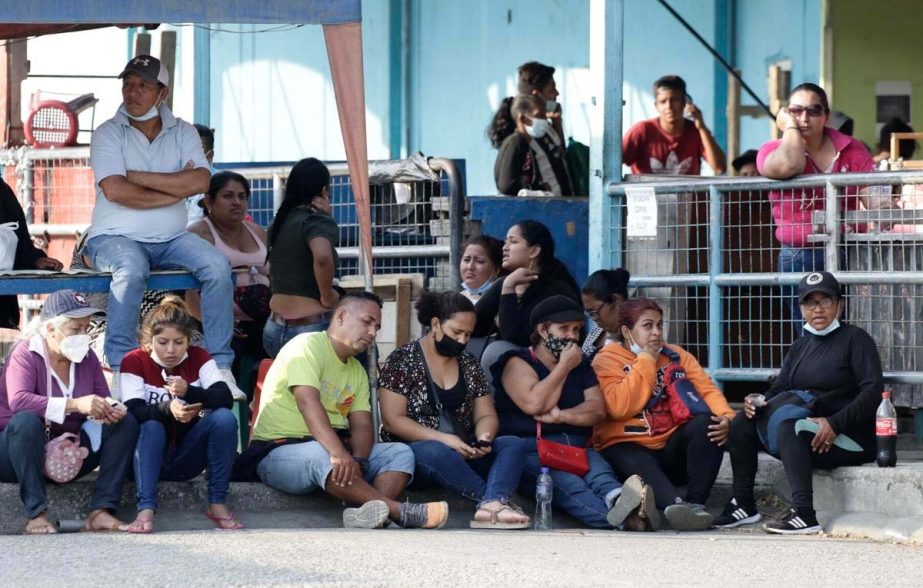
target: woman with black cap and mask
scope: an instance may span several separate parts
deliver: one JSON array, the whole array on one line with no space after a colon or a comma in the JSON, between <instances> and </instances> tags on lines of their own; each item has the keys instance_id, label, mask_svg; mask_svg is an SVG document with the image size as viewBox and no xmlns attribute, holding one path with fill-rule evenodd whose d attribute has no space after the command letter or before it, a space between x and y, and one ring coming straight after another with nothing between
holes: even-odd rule
<instances>
[{"instance_id":1,"label":"woman with black cap and mask","mask_svg":"<svg viewBox=\"0 0 923 588\"><path fill-rule=\"evenodd\" d=\"M269 304L271 312L263 331L263 346L270 357L274 357L287 341L301 333L326 330L333 310L340 297L332 284L337 268L338 225L332 216L329 195L330 172L322 162L314 158L305 158L294 165L286 181L283 201L268 231L268 261L272 268L271 281L272 296Z\"/></svg>"},{"instance_id":2,"label":"woman with black cap and mask","mask_svg":"<svg viewBox=\"0 0 923 588\"><path fill-rule=\"evenodd\" d=\"M549 467L554 487L552 504L589 526L597 528L621 528L633 530L654 530L660 525L653 494L638 476L632 476L622 485L605 459L588 446L595 424L605 419L605 407L596 377L578 342L584 322L583 311L577 302L570 297L558 295L547 298L535 306L530 315L533 331L531 348L513 349L503 354L491 367L501 434L521 436L527 446L521 493L532 493L542 465ZM539 456L538 438L569 446L583 455L577 460L584 463L553 464Z\"/></svg>"},{"instance_id":3,"label":"woman with black cap and mask","mask_svg":"<svg viewBox=\"0 0 923 588\"><path fill-rule=\"evenodd\" d=\"M754 403L754 394L745 398L744 411L731 422L729 449L733 471L733 497L715 523L715 527L728 528L758 522L762 517L755 505L754 486L758 463L758 452L761 448L781 460L791 487L793 507L781 518L765 524L764 531L780 534L809 534L822 532L813 505L813 470L864 464L873 461L876 453L875 417L883 387L883 375L877 346L869 334L861 328L839 323L844 304L839 282L829 272L811 272L798 284L798 299L806 333L794 342L771 388Z\"/></svg>"},{"instance_id":4,"label":"woman with black cap and mask","mask_svg":"<svg viewBox=\"0 0 923 588\"><path fill-rule=\"evenodd\" d=\"M391 353L379 379L379 398L384 440L405 442L412 448L416 459L415 485L439 485L477 503L477 510L470 527L490 529L521 529L529 527L530 519L511 501L523 469L524 450L522 440L514 436L497 437L498 420L485 378L477 359L465 350L476 320L473 304L461 294L453 292L425 292L416 305L418 320L429 332L421 338Z\"/></svg>"}]
</instances>

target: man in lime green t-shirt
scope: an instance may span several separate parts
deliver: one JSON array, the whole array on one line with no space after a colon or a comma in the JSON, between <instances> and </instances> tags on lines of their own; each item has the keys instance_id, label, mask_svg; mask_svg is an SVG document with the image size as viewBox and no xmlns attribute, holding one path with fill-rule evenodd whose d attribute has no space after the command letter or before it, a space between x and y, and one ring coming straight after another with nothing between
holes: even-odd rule
<instances>
[{"instance_id":1,"label":"man in lime green t-shirt","mask_svg":"<svg viewBox=\"0 0 923 588\"><path fill-rule=\"evenodd\" d=\"M306 494L318 488L350 504L362 505L344 510L344 527L377 528L385 525L389 519L404 527L439 528L447 521L448 505L444 502L420 504L398 502L414 471L414 455L408 446L400 443L375 443L371 412L369 382L365 369L354 357L371 347L381 324L381 301L376 295L362 292L343 296L335 309L328 330L298 335L283 346L266 376L250 450L271 447L255 468L258 477L269 486L290 494Z\"/></svg>"}]
</instances>

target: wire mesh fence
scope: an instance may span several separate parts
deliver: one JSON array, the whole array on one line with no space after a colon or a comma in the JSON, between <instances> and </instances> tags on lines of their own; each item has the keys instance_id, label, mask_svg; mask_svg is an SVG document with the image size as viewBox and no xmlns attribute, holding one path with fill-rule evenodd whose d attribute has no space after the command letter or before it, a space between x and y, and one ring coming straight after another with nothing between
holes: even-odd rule
<instances>
[{"instance_id":1,"label":"wire mesh fence","mask_svg":"<svg viewBox=\"0 0 923 588\"><path fill-rule=\"evenodd\" d=\"M773 182L762 179L686 178L610 185L615 217L625 219L619 241L625 267L631 271L636 293L656 299L664 309L668 340L690 349L717 379L727 381L765 381L775 375L792 341L801 334L802 321L794 286L807 271L828 269L844 284L846 302L845 319L869 332L878 344L884 368L898 404L923 407L923 394L918 389L923 380L923 172L891 172L808 176L785 182Z\"/></svg>"},{"instance_id":2,"label":"wire mesh fence","mask_svg":"<svg viewBox=\"0 0 923 588\"><path fill-rule=\"evenodd\" d=\"M428 163L439 179L435 181L419 181L376 184L371 186L372 231L374 269L375 273L423 273L429 281L438 278L449 284L457 283L458 262L452 244L459 241L463 219L451 213L460 210L455 204L464 198L458 171L450 160L431 158ZM55 246L48 254L70 260L75 235L89 227L95 198L94 178L89 163L89 147L60 149L22 149L0 151L0 166L4 178L20 199L33 235L47 235L55 240ZM340 276L359 274L359 227L348 169L345 163L329 164L331 175L329 191L333 215L339 226ZM251 186L249 213L256 223L268 228L282 198L291 166L230 168L248 178ZM434 198L453 202L434 209Z\"/></svg>"}]
</instances>

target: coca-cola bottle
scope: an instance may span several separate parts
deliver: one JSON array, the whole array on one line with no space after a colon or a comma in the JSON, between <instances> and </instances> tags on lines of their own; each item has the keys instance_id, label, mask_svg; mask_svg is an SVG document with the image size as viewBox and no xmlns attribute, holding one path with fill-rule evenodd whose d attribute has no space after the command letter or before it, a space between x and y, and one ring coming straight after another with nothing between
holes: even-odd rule
<instances>
[{"instance_id":1,"label":"coca-cola bottle","mask_svg":"<svg viewBox=\"0 0 923 588\"><path fill-rule=\"evenodd\" d=\"M891 401L891 391L885 390L882 394L882 400L876 412L876 429L877 449L876 462L879 467L895 467L897 459L896 445L897 437L897 421L895 409Z\"/></svg>"}]
</instances>

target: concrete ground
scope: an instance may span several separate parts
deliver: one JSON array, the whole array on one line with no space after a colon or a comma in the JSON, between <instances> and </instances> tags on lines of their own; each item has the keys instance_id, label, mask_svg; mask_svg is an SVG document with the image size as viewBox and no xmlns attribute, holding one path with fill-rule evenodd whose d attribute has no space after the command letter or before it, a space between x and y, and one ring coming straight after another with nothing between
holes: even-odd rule
<instances>
[{"instance_id":1,"label":"concrete ground","mask_svg":"<svg viewBox=\"0 0 923 588\"><path fill-rule=\"evenodd\" d=\"M779 537L752 530L718 531L694 534L559 530L545 532L448 530L424 531L386 530L301 529L285 530L163 532L145 536L75 534L50 537L0 536L1 583L11 586L228 586L513 586L730 585L833 585L918 586L923 562L923 547L819 537Z\"/></svg>"}]
</instances>

